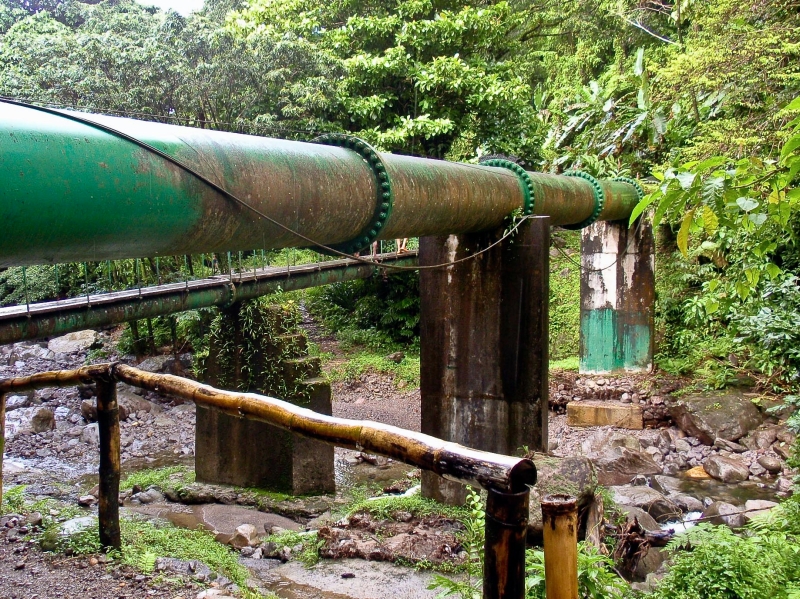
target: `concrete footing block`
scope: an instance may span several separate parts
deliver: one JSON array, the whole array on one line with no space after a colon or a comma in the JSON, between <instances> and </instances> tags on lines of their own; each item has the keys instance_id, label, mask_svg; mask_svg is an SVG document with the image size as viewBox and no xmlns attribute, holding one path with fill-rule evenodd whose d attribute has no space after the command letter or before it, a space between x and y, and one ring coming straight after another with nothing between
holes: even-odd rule
<instances>
[{"instance_id":1,"label":"concrete footing block","mask_svg":"<svg viewBox=\"0 0 800 599\"><path fill-rule=\"evenodd\" d=\"M569 426L579 427L598 426L611 426L634 430L643 430L643 409L639 405L604 402L581 401L567 403L567 422Z\"/></svg>"}]
</instances>

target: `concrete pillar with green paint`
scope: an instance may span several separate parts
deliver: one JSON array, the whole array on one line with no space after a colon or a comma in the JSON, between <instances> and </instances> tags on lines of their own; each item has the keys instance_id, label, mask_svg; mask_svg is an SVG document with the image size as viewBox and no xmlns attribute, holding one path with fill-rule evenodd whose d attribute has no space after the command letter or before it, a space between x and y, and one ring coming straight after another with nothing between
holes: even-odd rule
<instances>
[{"instance_id":1,"label":"concrete pillar with green paint","mask_svg":"<svg viewBox=\"0 0 800 599\"><path fill-rule=\"evenodd\" d=\"M638 372L652 370L654 341L654 248L652 228L649 222L642 220L629 227L627 221L595 222L582 230L581 314L580 319L580 373Z\"/></svg>"}]
</instances>

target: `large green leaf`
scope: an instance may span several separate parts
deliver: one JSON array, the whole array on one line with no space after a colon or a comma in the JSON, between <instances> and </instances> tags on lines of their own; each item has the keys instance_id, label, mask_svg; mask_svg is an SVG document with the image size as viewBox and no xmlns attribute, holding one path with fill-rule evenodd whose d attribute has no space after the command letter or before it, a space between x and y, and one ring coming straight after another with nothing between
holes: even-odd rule
<instances>
[{"instance_id":1,"label":"large green leaf","mask_svg":"<svg viewBox=\"0 0 800 599\"><path fill-rule=\"evenodd\" d=\"M692 209L684 215L677 237L677 245L682 254L686 257L688 256L688 245L689 231L694 218L695 210Z\"/></svg>"},{"instance_id":2,"label":"large green leaf","mask_svg":"<svg viewBox=\"0 0 800 599\"><path fill-rule=\"evenodd\" d=\"M655 199L655 194L648 194L641 200L637 204L632 211L629 220L629 226L633 225L637 218L652 204Z\"/></svg>"},{"instance_id":3,"label":"large green leaf","mask_svg":"<svg viewBox=\"0 0 800 599\"><path fill-rule=\"evenodd\" d=\"M789 139L785 144L782 149L781 154L781 161L783 161L791 154L800 147L800 133L798 133L789 138Z\"/></svg>"}]
</instances>

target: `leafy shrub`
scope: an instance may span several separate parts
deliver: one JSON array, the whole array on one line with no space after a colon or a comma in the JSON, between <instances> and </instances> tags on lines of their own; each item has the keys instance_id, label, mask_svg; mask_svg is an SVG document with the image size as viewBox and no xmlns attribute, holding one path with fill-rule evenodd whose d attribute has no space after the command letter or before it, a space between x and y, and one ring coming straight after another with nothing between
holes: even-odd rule
<instances>
[{"instance_id":1,"label":"leafy shrub","mask_svg":"<svg viewBox=\"0 0 800 599\"><path fill-rule=\"evenodd\" d=\"M485 521L485 506L480 496L476 491L470 490L467 497L466 514L462 519L465 529L461 541L467 556L465 567L466 578L454 580L440 574L435 574L429 588L433 589L441 588L440 597L457 595L462 599L479 599L482 595L482 575L484 563Z\"/></svg>"},{"instance_id":2,"label":"leafy shrub","mask_svg":"<svg viewBox=\"0 0 800 599\"><path fill-rule=\"evenodd\" d=\"M309 301L308 306L314 315L321 319L327 328L334 332L365 330L379 333L367 339L372 346L378 345L377 349L391 349L391 344L409 345L419 334L419 277L417 273L407 273L384 278L377 276L367 279L333 284L309 290L308 295Z\"/></svg>"},{"instance_id":3,"label":"leafy shrub","mask_svg":"<svg viewBox=\"0 0 800 599\"><path fill-rule=\"evenodd\" d=\"M204 530L190 530L179 528L167 523L147 521L139 518L122 518L120 522L123 547L119 556L122 563L129 565L147 574L152 573L157 557L171 557L182 560L198 560L206 564L211 570L227 577L243 588L245 597L257 597L252 591L246 590L246 584L249 575L247 569L238 562L238 555L228 547L216 542L213 534Z\"/></svg>"},{"instance_id":4,"label":"leafy shrub","mask_svg":"<svg viewBox=\"0 0 800 599\"><path fill-rule=\"evenodd\" d=\"M795 509L790 507L782 516L776 514L772 519L756 523L741 536L733 533L728 527L700 524L674 539L666 548L673 552L671 569L658 586L654 594L655 599L759 599L788 597L788 583L798 583L800 574L800 544L795 534L800 526Z\"/></svg>"},{"instance_id":5,"label":"leafy shrub","mask_svg":"<svg viewBox=\"0 0 800 599\"><path fill-rule=\"evenodd\" d=\"M369 371L394 375L396 383L402 383L418 387L420 379L420 356L406 355L400 363L389 360L384 355L366 351L348 355L347 362L339 366L334 366L328 375L331 381L348 380L353 380L359 377L364 373Z\"/></svg>"},{"instance_id":6,"label":"leafy shrub","mask_svg":"<svg viewBox=\"0 0 800 599\"><path fill-rule=\"evenodd\" d=\"M579 597L586 599L621 599L628 589L628 585L613 571L614 564L611 558L598 552L595 548L581 541L578 545L578 587ZM546 588L544 572L544 551L531 549L526 552L526 582L527 590L526 599L546 599Z\"/></svg>"},{"instance_id":7,"label":"leafy shrub","mask_svg":"<svg viewBox=\"0 0 800 599\"><path fill-rule=\"evenodd\" d=\"M767 283L759 301L754 303L757 310L756 314L738 316L734 321L738 334L736 341L745 343L752 349L752 365L765 373L781 379L796 382L800 379L800 290L796 276L789 276L784 281Z\"/></svg>"}]
</instances>

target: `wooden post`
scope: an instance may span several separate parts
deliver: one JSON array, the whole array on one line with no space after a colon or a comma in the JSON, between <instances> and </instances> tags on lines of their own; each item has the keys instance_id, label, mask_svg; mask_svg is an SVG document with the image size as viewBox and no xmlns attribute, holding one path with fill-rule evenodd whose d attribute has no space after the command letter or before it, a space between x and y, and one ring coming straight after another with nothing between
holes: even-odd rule
<instances>
[{"instance_id":1,"label":"wooden post","mask_svg":"<svg viewBox=\"0 0 800 599\"><path fill-rule=\"evenodd\" d=\"M546 599L578 599L577 550L578 508L576 498L568 495L556 494L545 496L541 501L543 518Z\"/></svg>"},{"instance_id":2,"label":"wooden post","mask_svg":"<svg viewBox=\"0 0 800 599\"><path fill-rule=\"evenodd\" d=\"M0 392L0 513L2 513L3 483L3 458L5 442L5 418L6 398L6 394Z\"/></svg>"},{"instance_id":3,"label":"wooden post","mask_svg":"<svg viewBox=\"0 0 800 599\"><path fill-rule=\"evenodd\" d=\"M101 546L121 549L121 541L119 519L120 452L120 436L119 413L116 392L116 383L111 377L97 378L97 410L100 447L99 480L99 531Z\"/></svg>"},{"instance_id":4,"label":"wooden post","mask_svg":"<svg viewBox=\"0 0 800 599\"><path fill-rule=\"evenodd\" d=\"M483 599L523 599L525 595L525 544L529 512L529 490L517 493L505 493L490 489L488 493L486 513L484 555L483 592Z\"/></svg>"}]
</instances>

